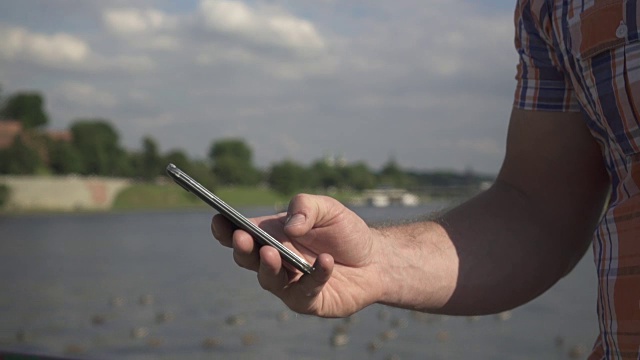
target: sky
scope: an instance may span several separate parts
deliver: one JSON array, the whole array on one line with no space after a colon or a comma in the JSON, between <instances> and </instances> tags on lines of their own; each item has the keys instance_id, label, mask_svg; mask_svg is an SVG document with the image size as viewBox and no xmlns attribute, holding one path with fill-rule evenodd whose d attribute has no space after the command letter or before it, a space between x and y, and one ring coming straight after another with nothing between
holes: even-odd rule
<instances>
[{"instance_id":1,"label":"sky","mask_svg":"<svg viewBox=\"0 0 640 360\"><path fill-rule=\"evenodd\" d=\"M325 156L341 156L349 162L364 161L374 169L393 159L406 169L421 170L450 169L497 173L504 155L505 139L515 83L517 56L513 44L513 1L392 0L191 0L185 1L151 0L0 0L0 81L5 95L22 91L39 91L44 95L52 129L64 129L77 119L100 118L112 121L126 149L139 150L143 136L156 138L162 152L183 148L191 157L204 158L213 142L225 138L244 138L253 150L256 165L263 168L288 158L306 165Z\"/></svg>"}]
</instances>

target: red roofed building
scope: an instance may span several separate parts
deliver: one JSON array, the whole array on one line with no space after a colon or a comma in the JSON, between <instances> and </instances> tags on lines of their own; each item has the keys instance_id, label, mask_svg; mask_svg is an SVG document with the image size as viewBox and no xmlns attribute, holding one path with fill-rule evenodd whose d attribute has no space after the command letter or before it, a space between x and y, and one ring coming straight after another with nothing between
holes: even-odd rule
<instances>
[{"instance_id":1,"label":"red roofed building","mask_svg":"<svg viewBox=\"0 0 640 360\"><path fill-rule=\"evenodd\" d=\"M13 143L16 136L22 133L23 128L22 125L19 121L9 120L2 120L0 123L0 150L10 147Z\"/></svg>"},{"instance_id":2,"label":"red roofed building","mask_svg":"<svg viewBox=\"0 0 640 360\"><path fill-rule=\"evenodd\" d=\"M67 142L71 142L72 140L72 134L70 131L66 130L50 130L46 132L46 133L49 138L55 141Z\"/></svg>"},{"instance_id":3,"label":"red roofed building","mask_svg":"<svg viewBox=\"0 0 640 360\"><path fill-rule=\"evenodd\" d=\"M19 135L26 146L36 151L41 159L48 165L49 159L49 155L46 141L49 139L58 142L65 142L70 143L72 140L72 135L70 131L66 130L48 130L44 132L29 130L25 131L21 123L21 122L13 120L0 120L0 150L6 149L12 146Z\"/></svg>"}]
</instances>

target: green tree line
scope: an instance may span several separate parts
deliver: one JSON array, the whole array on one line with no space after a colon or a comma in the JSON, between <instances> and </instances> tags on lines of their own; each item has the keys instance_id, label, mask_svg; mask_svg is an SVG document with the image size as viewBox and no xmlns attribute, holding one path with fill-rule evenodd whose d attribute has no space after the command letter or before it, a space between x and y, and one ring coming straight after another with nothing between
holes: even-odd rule
<instances>
[{"instance_id":1,"label":"green tree line","mask_svg":"<svg viewBox=\"0 0 640 360\"><path fill-rule=\"evenodd\" d=\"M154 181L164 174L164 168L169 163L174 163L210 188L218 186L268 186L278 192L287 195L302 191L326 191L331 189L360 191L381 186L411 188L434 185L441 186L477 185L488 178L468 172L461 174L453 172L413 172L402 169L394 159L390 159L379 171L372 170L365 162L348 163L335 158L320 158L308 165L301 164L288 158L272 164L266 169L260 169L253 163L253 150L243 138L228 138L212 141L206 159L192 159L181 149L173 149L163 153L154 138L147 136L141 139L140 150L130 152L121 145L119 133L108 119L96 118L78 118L69 125L70 139L55 139L47 134L44 129L48 123L44 97L36 92L19 92L3 98L0 90L0 121L17 120L22 124L23 132L15 138L10 146L0 151L0 174L71 174L127 177L147 181Z\"/></svg>"}]
</instances>

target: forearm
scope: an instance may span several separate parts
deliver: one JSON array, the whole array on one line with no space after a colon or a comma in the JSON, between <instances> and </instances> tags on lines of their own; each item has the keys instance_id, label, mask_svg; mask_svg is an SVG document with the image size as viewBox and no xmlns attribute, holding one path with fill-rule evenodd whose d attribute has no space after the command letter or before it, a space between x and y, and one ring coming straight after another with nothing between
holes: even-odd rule
<instances>
[{"instance_id":1,"label":"forearm","mask_svg":"<svg viewBox=\"0 0 640 360\"><path fill-rule=\"evenodd\" d=\"M590 241L590 236L598 216L595 211L583 213L580 219L564 218L559 222L557 212L570 213L574 210L570 208L545 209L541 207L544 202L536 202L508 184L498 182L489 190L450 211L434 221L377 230L378 241L394 253L385 256L384 293L381 303L407 308L451 314L481 314L497 312L512 308L531 300L546 290L571 269L584 253ZM588 221L587 225L574 226L577 221Z\"/></svg>"}]
</instances>

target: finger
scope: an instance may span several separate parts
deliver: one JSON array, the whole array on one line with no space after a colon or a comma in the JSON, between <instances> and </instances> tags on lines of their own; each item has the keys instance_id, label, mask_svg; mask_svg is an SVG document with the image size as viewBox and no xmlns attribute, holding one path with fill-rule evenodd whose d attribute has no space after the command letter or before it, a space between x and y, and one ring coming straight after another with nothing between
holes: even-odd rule
<instances>
[{"instance_id":1,"label":"finger","mask_svg":"<svg viewBox=\"0 0 640 360\"><path fill-rule=\"evenodd\" d=\"M228 247L232 247L232 236L235 228L229 220L220 214L216 214L212 219L211 224L211 231L213 236L224 246Z\"/></svg>"},{"instance_id":2,"label":"finger","mask_svg":"<svg viewBox=\"0 0 640 360\"><path fill-rule=\"evenodd\" d=\"M279 296L287 306L296 312L306 314L312 314L319 315L324 310L319 308L319 296L322 290L331 277L334 265L334 259L328 254L322 254L316 260L314 264L315 270L310 274L303 275L298 281L285 288L282 295Z\"/></svg>"},{"instance_id":3,"label":"finger","mask_svg":"<svg viewBox=\"0 0 640 360\"><path fill-rule=\"evenodd\" d=\"M314 226L324 226L328 222L336 217L344 207L336 200L332 198L324 196L319 196L304 194L298 194L293 198L289 204L284 230L288 236L298 238L307 235Z\"/></svg>"},{"instance_id":4,"label":"finger","mask_svg":"<svg viewBox=\"0 0 640 360\"><path fill-rule=\"evenodd\" d=\"M234 231L232 236L233 258L238 265L249 270L258 271L260 259L259 256L259 249L251 236L244 231L240 230Z\"/></svg>"},{"instance_id":5,"label":"finger","mask_svg":"<svg viewBox=\"0 0 640 360\"><path fill-rule=\"evenodd\" d=\"M306 298L311 299L316 297L322 290L331 277L334 266L334 260L332 256L328 254L321 254L316 260L314 264L315 270L310 274L302 276L298 282L293 286L290 289L291 296L297 298Z\"/></svg>"},{"instance_id":6,"label":"finger","mask_svg":"<svg viewBox=\"0 0 640 360\"><path fill-rule=\"evenodd\" d=\"M258 273L258 280L262 288L273 293L277 296L282 296L284 290L289 282L287 271L283 266L282 260L278 251L274 248L270 246L264 246L260 248L260 263Z\"/></svg>"}]
</instances>

